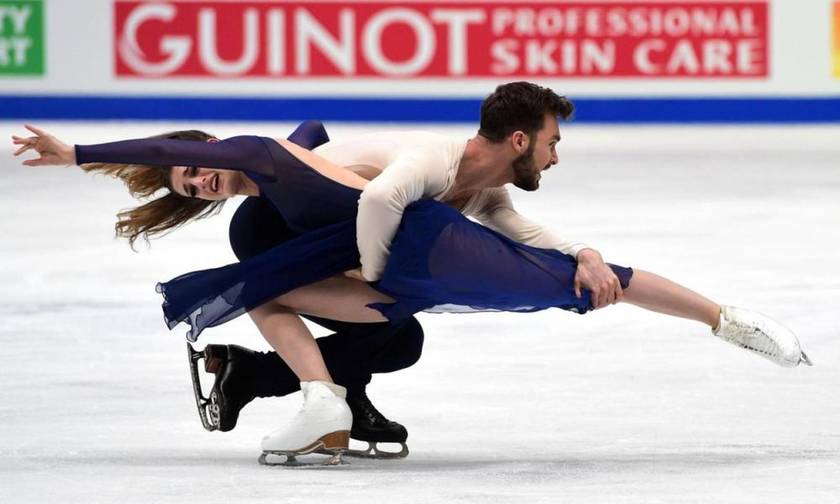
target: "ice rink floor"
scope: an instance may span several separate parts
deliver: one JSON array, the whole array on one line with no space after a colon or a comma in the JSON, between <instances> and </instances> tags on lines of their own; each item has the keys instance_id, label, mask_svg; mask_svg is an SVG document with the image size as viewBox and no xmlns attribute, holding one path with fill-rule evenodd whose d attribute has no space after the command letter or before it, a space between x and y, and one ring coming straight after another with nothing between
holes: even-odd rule
<instances>
[{"instance_id":1,"label":"ice rink floor","mask_svg":"<svg viewBox=\"0 0 840 504\"><path fill-rule=\"evenodd\" d=\"M227 224L237 202L230 202L222 215L191 225L134 252L112 236L116 212L133 204L120 183L73 168L25 168L11 157L10 134L24 132L18 124L0 123L0 282L0 503L314 502L359 503L549 502L554 503L839 503L840 494L840 128L763 127L739 128L563 126L559 165L546 173L538 193L512 192L519 212L601 250L608 261L660 273L723 303L747 307L772 315L796 331L816 367L783 369L715 339L700 325L619 305L584 316L554 310L535 314L420 315L427 336L422 360L409 370L375 377L368 391L380 411L408 427L411 456L401 461L359 461L331 470L268 468L257 465L260 438L295 414L301 396L256 400L244 410L236 431L206 433L199 424L191 391L181 326L170 333L163 324L155 283L184 272L233 262L227 243ZM89 143L147 135L195 124L47 123L41 125L71 143ZM200 343L232 342L267 349L249 319L205 331ZM287 124L201 125L220 136L247 133L284 137L292 128ZM327 125L334 138L389 127ZM474 128L421 126L468 137Z\"/></svg>"}]
</instances>

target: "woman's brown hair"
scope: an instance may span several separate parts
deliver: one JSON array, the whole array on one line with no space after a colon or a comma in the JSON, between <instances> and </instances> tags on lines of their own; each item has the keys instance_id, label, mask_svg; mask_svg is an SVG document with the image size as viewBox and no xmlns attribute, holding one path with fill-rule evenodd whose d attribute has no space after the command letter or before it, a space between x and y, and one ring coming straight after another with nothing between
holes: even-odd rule
<instances>
[{"instance_id":1,"label":"woman's brown hair","mask_svg":"<svg viewBox=\"0 0 840 504\"><path fill-rule=\"evenodd\" d=\"M117 237L126 237L132 249L136 240L141 237L148 242L151 237L164 234L192 220L204 218L219 212L225 201L209 201L183 196L172 190L171 183L172 166L160 166L105 163L90 163L80 166L85 171L105 174L119 179L125 183L131 195L139 199L151 198L160 190L165 188L169 192L137 207L123 210L117 214L118 220L114 227ZM210 134L197 130L185 130L154 136L150 138L204 141L214 137Z\"/></svg>"}]
</instances>

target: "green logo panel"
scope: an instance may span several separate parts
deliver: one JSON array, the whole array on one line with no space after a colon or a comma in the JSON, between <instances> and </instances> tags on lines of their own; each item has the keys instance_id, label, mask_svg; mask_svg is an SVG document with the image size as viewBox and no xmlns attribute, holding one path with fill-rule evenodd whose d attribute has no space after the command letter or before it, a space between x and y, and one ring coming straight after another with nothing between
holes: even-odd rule
<instances>
[{"instance_id":1,"label":"green logo panel","mask_svg":"<svg viewBox=\"0 0 840 504\"><path fill-rule=\"evenodd\" d=\"M42 75L44 71L44 25L43 2L39 0L16 1L8 0L0 0L0 76L9 75Z\"/></svg>"}]
</instances>

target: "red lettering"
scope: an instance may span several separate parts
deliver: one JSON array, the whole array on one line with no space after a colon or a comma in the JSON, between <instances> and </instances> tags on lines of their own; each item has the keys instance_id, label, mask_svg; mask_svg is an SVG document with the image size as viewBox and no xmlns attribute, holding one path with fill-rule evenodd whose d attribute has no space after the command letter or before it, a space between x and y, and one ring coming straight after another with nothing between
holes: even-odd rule
<instances>
[{"instance_id":1,"label":"red lettering","mask_svg":"<svg viewBox=\"0 0 840 504\"><path fill-rule=\"evenodd\" d=\"M385 2L249 1L238 2L181 0L158 2L115 0L115 66L118 75L161 78L171 76L307 78L328 77L392 77L396 78L493 76L614 78L619 77L764 77L768 76L768 0L745 2L611 1L552 4L520 2L429 1L403 4Z\"/></svg>"}]
</instances>

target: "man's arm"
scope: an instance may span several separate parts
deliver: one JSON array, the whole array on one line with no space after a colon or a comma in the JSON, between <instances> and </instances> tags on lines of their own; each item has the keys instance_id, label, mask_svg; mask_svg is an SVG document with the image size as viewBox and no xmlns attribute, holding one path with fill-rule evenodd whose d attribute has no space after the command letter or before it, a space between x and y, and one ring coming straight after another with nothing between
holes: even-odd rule
<instances>
[{"instance_id":1,"label":"man's arm","mask_svg":"<svg viewBox=\"0 0 840 504\"><path fill-rule=\"evenodd\" d=\"M515 241L539 248L558 250L577 259L578 265L575 281L575 293L580 298L582 288L588 288L592 293L592 303L596 309L622 300L623 294L618 277L604 262L599 252L582 242L566 240L538 224L517 213L506 189L500 188L490 191L486 191L480 208L474 215L481 223Z\"/></svg>"},{"instance_id":2,"label":"man's arm","mask_svg":"<svg viewBox=\"0 0 840 504\"><path fill-rule=\"evenodd\" d=\"M580 251L591 247L581 242L567 240L521 215L514 209L511 199L505 188L484 191L480 209L474 214L475 218L484 225L504 235L513 240L533 247L558 250L568 255L577 256Z\"/></svg>"},{"instance_id":3,"label":"man's arm","mask_svg":"<svg viewBox=\"0 0 840 504\"><path fill-rule=\"evenodd\" d=\"M412 150L401 153L383 171L380 175L366 185L360 197L357 219L357 240L362 268L362 275L366 281L375 281L380 278L388 258L391 242L397 230L406 206L420 199L439 195L446 188L447 168L444 158L431 150L424 151Z\"/></svg>"}]
</instances>

